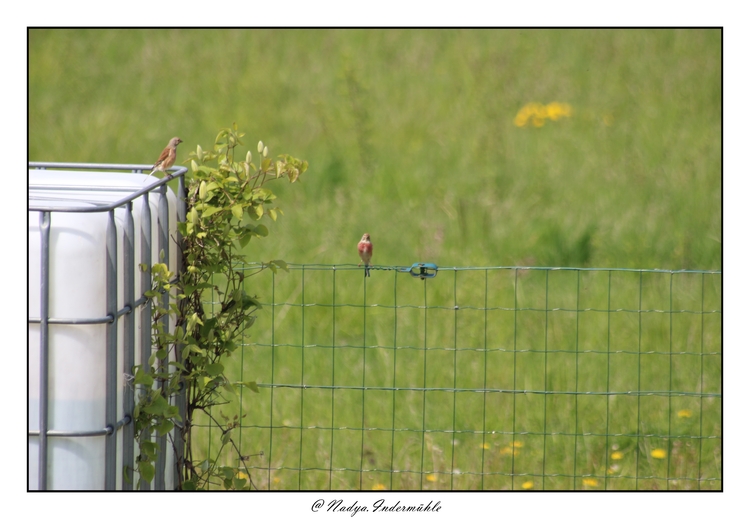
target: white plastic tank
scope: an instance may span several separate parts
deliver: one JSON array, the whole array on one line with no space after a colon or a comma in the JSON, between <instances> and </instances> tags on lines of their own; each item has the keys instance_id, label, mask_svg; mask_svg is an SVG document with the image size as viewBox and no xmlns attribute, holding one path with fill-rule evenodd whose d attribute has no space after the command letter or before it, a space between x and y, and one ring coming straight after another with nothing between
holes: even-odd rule
<instances>
[{"instance_id":1,"label":"white plastic tank","mask_svg":"<svg viewBox=\"0 0 750 519\"><path fill-rule=\"evenodd\" d=\"M74 213L52 211L50 215L49 258L49 319L93 319L106 317L107 259L106 240L109 212ZM93 324L49 324L48 431L94 431L106 428L105 366L107 323ZM123 199L160 179L142 174L87 171L29 169L29 207L74 207L106 205ZM100 490L105 488L105 436L58 437L48 436L47 490ZM28 224L29 297L28 388L28 431L40 431L40 324L31 321L41 313L41 239L40 212L30 210ZM117 311L125 306L123 243L126 209L122 207L115 210L117 237ZM135 300L141 297L141 259L141 229L144 201L143 196L133 199L135 283ZM128 371L123 364L124 348L122 319L118 319L117 374L117 420L124 418L123 389L128 382ZM169 221L169 267L176 272L178 252L176 243L177 201L171 189L167 189ZM28 489L39 489L39 435L29 434ZM150 192L152 265L159 260L158 217L159 194L157 189ZM123 482L122 458L123 436L121 428L117 433L116 489L121 489ZM142 304L136 309L135 363L140 364ZM173 488L173 451L168 447L164 488Z\"/></svg>"}]
</instances>

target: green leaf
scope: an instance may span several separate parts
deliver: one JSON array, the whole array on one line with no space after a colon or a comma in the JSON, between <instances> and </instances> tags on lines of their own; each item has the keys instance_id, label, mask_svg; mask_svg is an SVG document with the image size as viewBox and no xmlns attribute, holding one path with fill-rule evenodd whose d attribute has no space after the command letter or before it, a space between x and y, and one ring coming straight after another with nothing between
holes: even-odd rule
<instances>
[{"instance_id":1,"label":"green leaf","mask_svg":"<svg viewBox=\"0 0 750 519\"><path fill-rule=\"evenodd\" d=\"M246 232L248 233L245 233L240 237L239 242L240 248L244 248L243 249L247 246L250 241L252 237L252 233L250 232Z\"/></svg>"},{"instance_id":2,"label":"green leaf","mask_svg":"<svg viewBox=\"0 0 750 519\"><path fill-rule=\"evenodd\" d=\"M174 366L179 371L184 371L186 370L185 366L181 363L176 361L172 361L167 364L170 366Z\"/></svg>"},{"instance_id":3,"label":"green leaf","mask_svg":"<svg viewBox=\"0 0 750 519\"><path fill-rule=\"evenodd\" d=\"M260 236L264 237L268 236L268 229L263 225L259 225L255 228L254 233Z\"/></svg>"},{"instance_id":4,"label":"green leaf","mask_svg":"<svg viewBox=\"0 0 750 519\"><path fill-rule=\"evenodd\" d=\"M206 365L204 369L209 375L214 377L220 375L224 370L224 365L220 363L212 363Z\"/></svg>"},{"instance_id":5,"label":"green leaf","mask_svg":"<svg viewBox=\"0 0 750 519\"><path fill-rule=\"evenodd\" d=\"M164 415L165 418L170 419L179 417L179 408L176 406L169 406Z\"/></svg>"},{"instance_id":6,"label":"green leaf","mask_svg":"<svg viewBox=\"0 0 750 519\"><path fill-rule=\"evenodd\" d=\"M232 213L236 218L242 220L243 210L241 205L236 204L232 206Z\"/></svg>"},{"instance_id":7,"label":"green leaf","mask_svg":"<svg viewBox=\"0 0 750 519\"><path fill-rule=\"evenodd\" d=\"M144 407L143 411L149 414L156 415L161 415L167 410L169 406L166 400L163 396L159 395L150 405Z\"/></svg>"},{"instance_id":8,"label":"green leaf","mask_svg":"<svg viewBox=\"0 0 750 519\"><path fill-rule=\"evenodd\" d=\"M242 382L239 382L235 384L241 386L248 388L255 393L259 393L259 389L257 383L254 381L246 381Z\"/></svg>"},{"instance_id":9,"label":"green leaf","mask_svg":"<svg viewBox=\"0 0 750 519\"><path fill-rule=\"evenodd\" d=\"M189 222L195 225L197 223L198 219L198 212L197 210L195 207L191 208L190 212L187 217Z\"/></svg>"},{"instance_id":10,"label":"green leaf","mask_svg":"<svg viewBox=\"0 0 750 519\"><path fill-rule=\"evenodd\" d=\"M163 436L169 433L173 428L173 423L169 420L165 420L158 424L157 423L155 430L159 436Z\"/></svg>"},{"instance_id":11,"label":"green leaf","mask_svg":"<svg viewBox=\"0 0 750 519\"><path fill-rule=\"evenodd\" d=\"M192 344L189 344L184 347L183 352L184 357L190 353L195 353L201 356L205 357L206 353L206 352L197 346Z\"/></svg>"},{"instance_id":12,"label":"green leaf","mask_svg":"<svg viewBox=\"0 0 750 519\"><path fill-rule=\"evenodd\" d=\"M150 483L154 479L155 473L154 463L145 461L140 461L138 464L140 474L143 479Z\"/></svg>"},{"instance_id":13,"label":"green leaf","mask_svg":"<svg viewBox=\"0 0 750 519\"><path fill-rule=\"evenodd\" d=\"M149 387L153 385L154 379L144 370L138 365L136 372L134 380L134 384L140 384L145 386L149 386Z\"/></svg>"},{"instance_id":14,"label":"green leaf","mask_svg":"<svg viewBox=\"0 0 750 519\"><path fill-rule=\"evenodd\" d=\"M182 485L182 490L187 491L194 491L196 490L196 486L194 482L192 481L184 481Z\"/></svg>"},{"instance_id":15,"label":"green leaf","mask_svg":"<svg viewBox=\"0 0 750 519\"><path fill-rule=\"evenodd\" d=\"M217 206L208 206L201 214L202 219L203 218L207 218L218 212L222 210L222 208Z\"/></svg>"},{"instance_id":16,"label":"green leaf","mask_svg":"<svg viewBox=\"0 0 750 519\"><path fill-rule=\"evenodd\" d=\"M158 451L158 444L152 441L143 441L139 444L141 456L145 456L147 459L151 459L155 457Z\"/></svg>"}]
</instances>

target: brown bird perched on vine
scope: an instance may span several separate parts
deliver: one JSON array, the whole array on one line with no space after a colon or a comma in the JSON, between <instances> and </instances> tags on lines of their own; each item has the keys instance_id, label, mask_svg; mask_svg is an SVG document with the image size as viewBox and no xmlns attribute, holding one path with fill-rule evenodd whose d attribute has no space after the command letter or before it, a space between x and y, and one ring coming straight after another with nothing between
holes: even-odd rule
<instances>
[{"instance_id":1,"label":"brown bird perched on vine","mask_svg":"<svg viewBox=\"0 0 750 519\"><path fill-rule=\"evenodd\" d=\"M176 158L176 147L183 141L178 137L173 137L161 153L158 159L155 163L151 172L149 175L150 176L156 171L166 172L174 163Z\"/></svg>"}]
</instances>

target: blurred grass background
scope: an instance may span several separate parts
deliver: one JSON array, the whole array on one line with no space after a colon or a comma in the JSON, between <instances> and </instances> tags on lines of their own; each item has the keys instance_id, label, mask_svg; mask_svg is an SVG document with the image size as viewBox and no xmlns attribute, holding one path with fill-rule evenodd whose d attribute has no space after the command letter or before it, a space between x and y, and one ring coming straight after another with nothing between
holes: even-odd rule
<instances>
[{"instance_id":1,"label":"blurred grass background","mask_svg":"<svg viewBox=\"0 0 750 519\"><path fill-rule=\"evenodd\" d=\"M479 387L547 391L663 390L718 393L721 389L721 276L663 276L643 282L631 274L581 273L513 270L444 272L425 286L402 275L375 270L367 285L366 310L361 272L345 266L359 261L354 246L364 232L372 234L376 265L409 265L420 260L444 266L540 266L687 269L721 269L721 32L717 30L112 30L29 30L29 160L151 164L172 135L182 137L178 161L198 144L209 148L218 130L237 121L250 151L261 138L273 154L289 153L311 163L300 185L270 184L286 214L275 223L267 221L270 237L250 242L248 260L341 265L344 269L252 277L249 289L274 306L263 310L233 373L262 384L372 385L382 387ZM266 424L241 432L247 453L265 452L258 466L290 468L253 473L261 488L517 488L530 481L534 488L721 488L721 399L693 397L592 398L560 396L456 393L399 394L397 402L388 391L303 392L282 388L244 397L245 424ZM573 113L539 126L513 124L518 112L530 103L568 103ZM427 433L422 430L498 431L501 437L478 439L476 433ZM658 309L659 313L607 313L609 308ZM453 312L453 305L514 310ZM660 447L671 457L663 463L650 454ZM625 456L614 464L613 445Z\"/></svg>"},{"instance_id":2,"label":"blurred grass background","mask_svg":"<svg viewBox=\"0 0 750 519\"><path fill-rule=\"evenodd\" d=\"M30 30L29 35L29 159L43 161L152 163L172 135L182 137L179 160L198 144L210 146L218 130L235 122L247 133L245 145L252 150L261 138L273 154L288 153L311 162L302 186L274 186L288 212L271 230L273 238L256 244L250 255L259 261L278 257L296 263L357 263L354 245L365 231L373 236L376 264L405 265L424 260L442 265L519 265L718 269L721 262L721 32L715 30ZM570 103L574 114L539 127L515 127L513 118L526 103Z\"/></svg>"}]
</instances>

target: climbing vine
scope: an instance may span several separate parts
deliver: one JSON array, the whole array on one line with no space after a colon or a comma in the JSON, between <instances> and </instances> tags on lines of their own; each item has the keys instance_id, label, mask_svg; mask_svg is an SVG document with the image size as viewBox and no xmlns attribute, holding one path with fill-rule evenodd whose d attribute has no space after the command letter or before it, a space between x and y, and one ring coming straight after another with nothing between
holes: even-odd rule
<instances>
[{"instance_id":1,"label":"climbing vine","mask_svg":"<svg viewBox=\"0 0 750 519\"><path fill-rule=\"evenodd\" d=\"M153 480L159 447L158 437L166 435L175 453L179 477L177 488L185 490L208 489L219 485L227 489L255 488L246 463L247 458L232 434L239 425L239 416L225 417L220 407L231 402L243 388L258 392L255 382L235 382L226 375L227 368L244 332L255 323L256 313L262 306L259 297L246 291L245 272L239 267L244 259L243 252L254 239L265 237L270 233L261 220L269 218L274 221L283 213L276 203L276 197L266 184L283 177L294 184L307 169L308 163L285 154L271 159L266 145L259 141L257 161L250 150L239 161L236 156L244 134L234 126L220 131L210 152L198 147L189 156L191 175L186 180L186 220L177 225L180 234L182 268L178 276L163 262L151 266L153 288L146 295L152 299L152 356L143 364L136 366L134 376L138 397L134 415L139 452L135 469L146 482ZM198 460L193 427L199 415L221 431L221 448L209 458ZM231 449L238 464L228 466L219 464L225 449ZM287 269L285 261L275 260L263 264L264 269ZM175 323L172 332L168 322Z\"/></svg>"}]
</instances>

